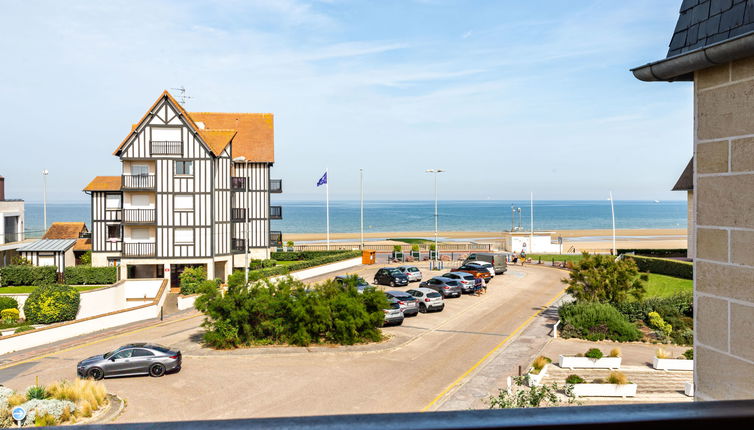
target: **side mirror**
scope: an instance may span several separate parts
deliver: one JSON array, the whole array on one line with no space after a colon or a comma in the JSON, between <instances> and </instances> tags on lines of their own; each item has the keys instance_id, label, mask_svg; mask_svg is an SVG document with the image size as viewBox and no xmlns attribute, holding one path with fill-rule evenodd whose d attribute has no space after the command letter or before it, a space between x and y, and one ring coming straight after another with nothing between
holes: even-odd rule
<instances>
[{"instance_id":1,"label":"side mirror","mask_svg":"<svg viewBox=\"0 0 754 430\"><path fill-rule=\"evenodd\" d=\"M109 360L114 362L115 361L115 357L110 357L110 359Z\"/></svg>"}]
</instances>

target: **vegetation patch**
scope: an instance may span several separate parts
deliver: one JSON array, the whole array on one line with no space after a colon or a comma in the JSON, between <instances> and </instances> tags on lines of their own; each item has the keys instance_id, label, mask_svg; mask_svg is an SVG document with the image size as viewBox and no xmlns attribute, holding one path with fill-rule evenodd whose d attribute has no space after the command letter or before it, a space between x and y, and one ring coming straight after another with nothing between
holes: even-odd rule
<instances>
[{"instance_id":1,"label":"vegetation patch","mask_svg":"<svg viewBox=\"0 0 754 430\"><path fill-rule=\"evenodd\" d=\"M69 286L57 285L50 285L37 287L29 296L24 305L24 313L27 320L33 324L48 324L71 320L75 319L79 309L80 299L79 291Z\"/></svg>"},{"instance_id":2,"label":"vegetation patch","mask_svg":"<svg viewBox=\"0 0 754 430\"><path fill-rule=\"evenodd\" d=\"M567 385L562 389L565 395L564 399L557 395L560 387L555 383L549 385L533 386L528 386L528 376L519 376L513 378L513 385L507 389L500 389L498 395L489 397L485 402L490 409L525 408L548 407L567 405L577 405L579 404L573 394L572 387Z\"/></svg>"},{"instance_id":3,"label":"vegetation patch","mask_svg":"<svg viewBox=\"0 0 754 430\"><path fill-rule=\"evenodd\" d=\"M31 285L37 286L53 284L56 280L56 268L53 266L35 266L23 264L11 265L0 267L0 286Z\"/></svg>"},{"instance_id":4,"label":"vegetation patch","mask_svg":"<svg viewBox=\"0 0 754 430\"><path fill-rule=\"evenodd\" d=\"M653 273L671 276L686 279L693 279L693 264L685 261L634 255L625 255L625 260L633 260L636 264L641 272Z\"/></svg>"},{"instance_id":5,"label":"vegetation patch","mask_svg":"<svg viewBox=\"0 0 754 430\"><path fill-rule=\"evenodd\" d=\"M16 427L16 423L11 416L11 410L17 406L23 407L27 412L27 416L20 424L25 427L34 426L52 426L64 424L74 424L83 418L89 417L96 411L104 407L108 404L106 387L100 381L78 379L74 381L62 380L46 386L31 386L24 392L18 392L6 387L0 387L0 427Z\"/></svg>"},{"instance_id":6,"label":"vegetation patch","mask_svg":"<svg viewBox=\"0 0 754 430\"><path fill-rule=\"evenodd\" d=\"M693 281L689 279L680 278L652 273L650 273L645 287L646 291L645 297L668 297L680 293L693 292Z\"/></svg>"},{"instance_id":7,"label":"vegetation patch","mask_svg":"<svg viewBox=\"0 0 754 430\"><path fill-rule=\"evenodd\" d=\"M560 306L559 314L563 324L560 334L563 338L570 338L575 337L594 341L605 340L611 340L623 342L636 341L642 338L642 334L635 325L628 321L625 316L616 310L612 305L605 303L576 302Z\"/></svg>"},{"instance_id":8,"label":"vegetation patch","mask_svg":"<svg viewBox=\"0 0 754 430\"><path fill-rule=\"evenodd\" d=\"M354 258L361 256L361 251L303 251L301 252L277 252L271 253L272 258L279 263L288 262L284 264L278 264L273 267L264 268L249 271L249 280L255 281L274 276L286 275L294 271L301 270L321 265Z\"/></svg>"},{"instance_id":9,"label":"vegetation patch","mask_svg":"<svg viewBox=\"0 0 754 430\"><path fill-rule=\"evenodd\" d=\"M116 282L116 277L117 267L102 267L80 266L74 266L70 267L66 267L64 271L64 278L66 283L70 285L109 285Z\"/></svg>"},{"instance_id":10,"label":"vegetation patch","mask_svg":"<svg viewBox=\"0 0 754 430\"><path fill-rule=\"evenodd\" d=\"M432 240L417 238L389 238L386 240L401 242L409 244L416 244L418 245L423 244L434 243L434 241Z\"/></svg>"}]
</instances>

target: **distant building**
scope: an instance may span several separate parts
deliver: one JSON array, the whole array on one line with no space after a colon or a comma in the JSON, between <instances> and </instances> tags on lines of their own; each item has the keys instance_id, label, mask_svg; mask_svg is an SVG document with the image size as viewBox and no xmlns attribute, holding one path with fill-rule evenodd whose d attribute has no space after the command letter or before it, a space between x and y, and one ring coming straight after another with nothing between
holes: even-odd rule
<instances>
[{"instance_id":1,"label":"distant building","mask_svg":"<svg viewBox=\"0 0 754 430\"><path fill-rule=\"evenodd\" d=\"M558 253L562 252L562 245L558 240L553 241L553 236L557 233L553 232L534 232L532 235L530 232L523 231L519 232L503 232L503 241L504 251L519 253L523 251L526 253Z\"/></svg>"},{"instance_id":2,"label":"distant building","mask_svg":"<svg viewBox=\"0 0 754 430\"><path fill-rule=\"evenodd\" d=\"M205 266L210 278L225 278L235 268L245 267L244 253L247 249L251 258L268 258L271 238L279 239L279 232L270 232L270 220L283 218L281 206L270 206L270 194L282 192L282 181L270 179L270 168L274 161L273 115L249 113L188 113L166 90L153 104L116 149L114 154L121 159L122 171L121 176L97 176L84 189L92 198L92 262L94 266L117 265L121 267L120 278L170 278L172 286L177 286L179 274L188 266Z\"/></svg>"},{"instance_id":3,"label":"distant building","mask_svg":"<svg viewBox=\"0 0 754 430\"><path fill-rule=\"evenodd\" d=\"M19 199L6 199L5 178L0 175L0 266L10 264L11 259L18 255L16 249L24 244L19 243L24 241L24 201Z\"/></svg>"},{"instance_id":4,"label":"distant building","mask_svg":"<svg viewBox=\"0 0 754 430\"><path fill-rule=\"evenodd\" d=\"M671 191L687 191L687 197L687 257L693 259L695 255L695 225L694 206L693 165L694 161L692 157Z\"/></svg>"},{"instance_id":5,"label":"distant building","mask_svg":"<svg viewBox=\"0 0 754 430\"><path fill-rule=\"evenodd\" d=\"M92 250L91 236L84 222L53 222L44 235L42 239L75 239L76 241L73 247L73 251L77 265L82 255L88 251Z\"/></svg>"}]
</instances>

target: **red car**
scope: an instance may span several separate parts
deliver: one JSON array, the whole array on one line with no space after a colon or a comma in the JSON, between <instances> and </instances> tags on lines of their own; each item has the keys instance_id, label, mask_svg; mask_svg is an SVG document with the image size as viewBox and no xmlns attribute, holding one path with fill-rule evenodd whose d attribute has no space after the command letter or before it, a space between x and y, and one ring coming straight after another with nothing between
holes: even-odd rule
<instances>
[{"instance_id":1,"label":"red car","mask_svg":"<svg viewBox=\"0 0 754 430\"><path fill-rule=\"evenodd\" d=\"M485 280L485 284L491 279L491 275L489 271L485 267L472 263L463 265L453 271L457 272L465 272L471 274L475 277L480 277Z\"/></svg>"}]
</instances>

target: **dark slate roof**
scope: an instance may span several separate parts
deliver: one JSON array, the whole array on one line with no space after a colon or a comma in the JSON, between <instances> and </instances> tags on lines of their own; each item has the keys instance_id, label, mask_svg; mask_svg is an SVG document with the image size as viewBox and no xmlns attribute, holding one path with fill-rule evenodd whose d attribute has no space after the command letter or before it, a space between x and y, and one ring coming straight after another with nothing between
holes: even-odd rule
<instances>
[{"instance_id":1,"label":"dark slate roof","mask_svg":"<svg viewBox=\"0 0 754 430\"><path fill-rule=\"evenodd\" d=\"M680 10L680 14L669 47L667 57L671 57L754 31L754 0L683 0Z\"/></svg>"},{"instance_id":2,"label":"dark slate roof","mask_svg":"<svg viewBox=\"0 0 754 430\"><path fill-rule=\"evenodd\" d=\"M693 164L694 158L692 157L673 188L672 187L672 191L691 191L694 189L693 182L693 175L694 171Z\"/></svg>"}]
</instances>

